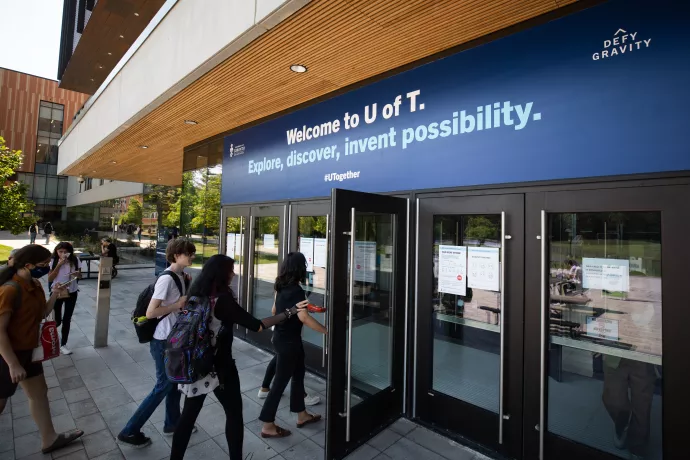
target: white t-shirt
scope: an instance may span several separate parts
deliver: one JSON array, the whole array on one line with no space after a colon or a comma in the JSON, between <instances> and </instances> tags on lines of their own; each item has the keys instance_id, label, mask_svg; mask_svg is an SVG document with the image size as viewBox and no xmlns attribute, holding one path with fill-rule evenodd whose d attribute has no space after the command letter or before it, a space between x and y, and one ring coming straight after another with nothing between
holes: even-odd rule
<instances>
[{"instance_id":1,"label":"white t-shirt","mask_svg":"<svg viewBox=\"0 0 690 460\"><path fill-rule=\"evenodd\" d=\"M161 300L161 306L169 306L178 301L181 296L185 294L184 272L180 274L175 274L181 282L183 293L179 292L174 280L171 276L167 275L161 276L157 280L152 298ZM166 340L171 330L177 319L177 313L171 313L160 321L154 334L154 339L161 340Z\"/></svg>"},{"instance_id":2,"label":"white t-shirt","mask_svg":"<svg viewBox=\"0 0 690 460\"><path fill-rule=\"evenodd\" d=\"M69 261L61 266L56 277L52 282L54 286L61 283L67 282L70 278L69 274L80 269L80 262L77 257L77 262L76 269ZM77 292L78 288L78 284L76 280L70 283L68 287L68 292L71 293ZM50 269L53 270L53 259L51 259L50 264Z\"/></svg>"}]
</instances>

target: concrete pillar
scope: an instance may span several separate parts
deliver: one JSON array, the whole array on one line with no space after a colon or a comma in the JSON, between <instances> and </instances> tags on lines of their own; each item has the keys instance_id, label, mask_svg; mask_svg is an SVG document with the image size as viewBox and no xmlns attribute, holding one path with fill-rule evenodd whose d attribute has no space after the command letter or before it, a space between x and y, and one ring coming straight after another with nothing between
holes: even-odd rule
<instances>
[{"instance_id":1,"label":"concrete pillar","mask_svg":"<svg viewBox=\"0 0 690 460\"><path fill-rule=\"evenodd\" d=\"M97 304L96 319L94 341L94 348L107 347L108 343L108 333L110 305L111 283L111 275L113 258L109 257L100 257L98 277Z\"/></svg>"}]
</instances>

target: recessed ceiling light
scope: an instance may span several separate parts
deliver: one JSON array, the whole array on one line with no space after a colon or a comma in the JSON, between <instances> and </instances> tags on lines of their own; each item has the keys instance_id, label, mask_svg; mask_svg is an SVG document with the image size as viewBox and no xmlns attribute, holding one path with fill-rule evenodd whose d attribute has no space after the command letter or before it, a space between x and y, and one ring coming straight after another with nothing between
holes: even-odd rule
<instances>
[{"instance_id":1,"label":"recessed ceiling light","mask_svg":"<svg viewBox=\"0 0 690 460\"><path fill-rule=\"evenodd\" d=\"M103 66L101 65L98 66L99 69L103 69Z\"/></svg>"},{"instance_id":2,"label":"recessed ceiling light","mask_svg":"<svg viewBox=\"0 0 690 460\"><path fill-rule=\"evenodd\" d=\"M198 123L197 121L193 120L184 120L184 123L190 125L197 125Z\"/></svg>"},{"instance_id":3,"label":"recessed ceiling light","mask_svg":"<svg viewBox=\"0 0 690 460\"><path fill-rule=\"evenodd\" d=\"M123 39L124 37L125 36L121 34L120 36L119 34L119 38Z\"/></svg>"},{"instance_id":4,"label":"recessed ceiling light","mask_svg":"<svg viewBox=\"0 0 690 460\"><path fill-rule=\"evenodd\" d=\"M306 70L308 70L306 66L300 64L290 65L290 70L297 73L303 73L308 71Z\"/></svg>"},{"instance_id":5,"label":"recessed ceiling light","mask_svg":"<svg viewBox=\"0 0 690 460\"><path fill-rule=\"evenodd\" d=\"M89 80L93 82L95 80L92 78Z\"/></svg>"},{"instance_id":6,"label":"recessed ceiling light","mask_svg":"<svg viewBox=\"0 0 690 460\"><path fill-rule=\"evenodd\" d=\"M158 181L162 181L162 178L158 178Z\"/></svg>"},{"instance_id":7,"label":"recessed ceiling light","mask_svg":"<svg viewBox=\"0 0 690 460\"><path fill-rule=\"evenodd\" d=\"M146 145L140 145L139 148L143 149L147 149L150 148Z\"/></svg>"},{"instance_id":8,"label":"recessed ceiling light","mask_svg":"<svg viewBox=\"0 0 690 460\"><path fill-rule=\"evenodd\" d=\"M110 56L112 55L112 52L110 52L106 53Z\"/></svg>"},{"instance_id":9,"label":"recessed ceiling light","mask_svg":"<svg viewBox=\"0 0 690 460\"><path fill-rule=\"evenodd\" d=\"M92 173L96 173L97 171L96 170L92 170Z\"/></svg>"},{"instance_id":10,"label":"recessed ceiling light","mask_svg":"<svg viewBox=\"0 0 690 460\"><path fill-rule=\"evenodd\" d=\"M117 164L117 161L113 160L111 160L110 163L113 164Z\"/></svg>"},{"instance_id":11,"label":"recessed ceiling light","mask_svg":"<svg viewBox=\"0 0 690 460\"><path fill-rule=\"evenodd\" d=\"M139 15L139 13L135 12L134 15L138 17Z\"/></svg>"}]
</instances>

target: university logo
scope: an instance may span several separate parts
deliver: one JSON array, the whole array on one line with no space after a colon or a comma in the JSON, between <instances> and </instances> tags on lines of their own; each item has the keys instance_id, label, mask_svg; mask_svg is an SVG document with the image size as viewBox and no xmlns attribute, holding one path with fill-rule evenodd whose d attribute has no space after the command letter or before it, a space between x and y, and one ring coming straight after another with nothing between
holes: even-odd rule
<instances>
[{"instance_id":1,"label":"university logo","mask_svg":"<svg viewBox=\"0 0 690 460\"><path fill-rule=\"evenodd\" d=\"M628 32L620 27L615 33L611 39L604 40L603 47L600 51L593 53L592 58L594 60L606 59L631 53L639 50L643 50L649 48L652 40L651 38L642 38L637 31L633 32Z\"/></svg>"},{"instance_id":2,"label":"university logo","mask_svg":"<svg viewBox=\"0 0 690 460\"><path fill-rule=\"evenodd\" d=\"M232 158L241 155L245 153L245 148L244 144L242 144L235 146L234 144L230 144L229 149L229 157Z\"/></svg>"}]
</instances>

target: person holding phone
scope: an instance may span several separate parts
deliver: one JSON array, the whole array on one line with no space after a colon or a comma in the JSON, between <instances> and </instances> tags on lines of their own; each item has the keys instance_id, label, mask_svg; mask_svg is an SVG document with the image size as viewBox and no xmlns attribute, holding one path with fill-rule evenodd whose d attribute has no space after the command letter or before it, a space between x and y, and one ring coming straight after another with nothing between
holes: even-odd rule
<instances>
[{"instance_id":1,"label":"person holding phone","mask_svg":"<svg viewBox=\"0 0 690 460\"><path fill-rule=\"evenodd\" d=\"M48 280L52 285L54 291L56 285L60 288L65 288L68 295L62 295L56 301L54 306L55 320L58 327L62 326L61 335L61 353L69 356L72 352L67 346L72 316L76 305L78 293L78 287L77 280L81 278L80 261L74 254L74 247L68 242L60 242L56 247L53 253L50 264L50 271L48 274ZM64 317L63 314L63 304L64 306Z\"/></svg>"}]
</instances>

